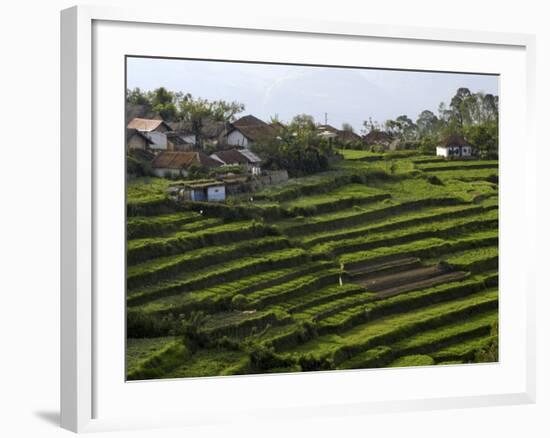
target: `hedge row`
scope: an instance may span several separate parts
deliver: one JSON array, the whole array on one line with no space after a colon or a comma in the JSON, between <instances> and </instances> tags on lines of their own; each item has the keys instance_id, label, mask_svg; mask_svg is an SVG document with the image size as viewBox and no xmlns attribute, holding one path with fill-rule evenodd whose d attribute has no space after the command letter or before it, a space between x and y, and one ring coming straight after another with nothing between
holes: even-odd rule
<instances>
[{"instance_id":1,"label":"hedge row","mask_svg":"<svg viewBox=\"0 0 550 438\"><path fill-rule=\"evenodd\" d=\"M362 304L356 309L351 308L347 314L339 315L335 313L332 317L328 317L320 323L318 329L320 334L345 331L354 326L363 322L387 316L392 314L406 312L412 309L417 309L436 304L466 297L481 291L487 288L486 279L482 278L475 278L446 284L377 301L367 306Z\"/></svg>"},{"instance_id":2,"label":"hedge row","mask_svg":"<svg viewBox=\"0 0 550 438\"><path fill-rule=\"evenodd\" d=\"M155 259L151 262L146 262L140 265L134 265L128 269L127 278L127 287L129 290L138 286L142 286L156 282L169 277L174 274L181 273L188 273L203 268L211 267L212 265L269 251L274 251L290 247L288 239L280 237L266 237L258 240L254 239L228 245L207 247L185 253L177 256Z\"/></svg>"},{"instance_id":3,"label":"hedge row","mask_svg":"<svg viewBox=\"0 0 550 438\"><path fill-rule=\"evenodd\" d=\"M323 231L327 231L356 225L371 220L379 219L411 210L431 206L441 206L456 205L462 203L461 199L445 197L446 198L431 198L404 202L400 204L387 206L382 208L368 211L364 211L351 215L345 215L315 222L297 223L285 228L284 232L289 235L294 236Z\"/></svg>"},{"instance_id":4,"label":"hedge row","mask_svg":"<svg viewBox=\"0 0 550 438\"><path fill-rule=\"evenodd\" d=\"M165 215L151 216L142 216L128 217L126 229L127 239L132 239L162 235L177 231L182 225L203 220L203 216L194 212L184 211Z\"/></svg>"},{"instance_id":5,"label":"hedge row","mask_svg":"<svg viewBox=\"0 0 550 438\"><path fill-rule=\"evenodd\" d=\"M332 283L337 285L340 274L340 270L332 270L325 274L319 275L312 275L299 278L295 280L253 293L247 297L248 302L246 308L255 308L259 306L264 306L282 301L290 297L295 297L302 296L308 293L319 289Z\"/></svg>"},{"instance_id":6,"label":"hedge row","mask_svg":"<svg viewBox=\"0 0 550 438\"><path fill-rule=\"evenodd\" d=\"M135 367L127 371L127 380L139 380L159 378L175 368L191 356L191 354L185 345L180 341L173 341L141 362Z\"/></svg>"},{"instance_id":7,"label":"hedge row","mask_svg":"<svg viewBox=\"0 0 550 438\"><path fill-rule=\"evenodd\" d=\"M130 265L150 259L158 257L173 255L194 249L209 246L221 245L255 237L261 237L271 235L279 235L278 231L272 227L260 223L252 222L236 222L193 233L186 232L165 238L144 239L140 241L132 241L128 242L127 253L127 263Z\"/></svg>"},{"instance_id":8,"label":"hedge row","mask_svg":"<svg viewBox=\"0 0 550 438\"><path fill-rule=\"evenodd\" d=\"M498 233L490 231L486 232L475 233L466 237L450 241L438 238L429 238L391 247L382 247L366 251L345 254L340 261L344 263L346 269L352 269L381 263L387 261L408 257L431 258L439 257L448 253L461 251L478 247L490 246L498 244Z\"/></svg>"},{"instance_id":9,"label":"hedge row","mask_svg":"<svg viewBox=\"0 0 550 438\"><path fill-rule=\"evenodd\" d=\"M146 289L133 295L128 296L127 301L127 306L135 306L163 298L182 293L196 290L224 282L238 279L245 275L249 275L270 269L278 269L293 266L308 259L304 250L291 248L291 249L279 251L258 257L253 257L237 260L233 266L223 267L218 270L214 269L192 279L178 280L164 284L160 284L157 288ZM170 306L172 311L178 311L178 305Z\"/></svg>"},{"instance_id":10,"label":"hedge row","mask_svg":"<svg viewBox=\"0 0 550 438\"><path fill-rule=\"evenodd\" d=\"M399 245L423 239L440 237L441 238L446 238L474 231L486 230L498 227L498 218L488 218L485 216L470 217L468 221L447 222L442 224L435 224L421 225L408 229L397 230L390 234L370 234L365 237L326 243L313 248L313 254L325 254L330 253L336 256L342 254L395 245Z\"/></svg>"},{"instance_id":11,"label":"hedge row","mask_svg":"<svg viewBox=\"0 0 550 438\"><path fill-rule=\"evenodd\" d=\"M343 345L330 354L334 363L337 364L349 359L358 353L366 350L375 346L388 344L413 335L418 332L443 326L457 320L466 318L479 313L495 309L498 307L498 298L490 296L483 299L474 301L451 311L442 313L394 328L385 333L378 334L361 341L347 345Z\"/></svg>"},{"instance_id":12,"label":"hedge row","mask_svg":"<svg viewBox=\"0 0 550 438\"><path fill-rule=\"evenodd\" d=\"M179 208L176 203L164 196L160 195L156 196L153 196L142 199L130 200L127 201L126 210L127 217L138 216L155 216L155 215L172 213L177 212Z\"/></svg>"}]
</instances>

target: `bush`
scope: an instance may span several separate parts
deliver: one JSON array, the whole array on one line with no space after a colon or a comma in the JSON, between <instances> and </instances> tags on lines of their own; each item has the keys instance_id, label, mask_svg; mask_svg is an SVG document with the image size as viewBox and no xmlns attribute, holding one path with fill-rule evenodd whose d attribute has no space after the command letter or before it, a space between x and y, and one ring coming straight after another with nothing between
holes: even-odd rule
<instances>
[{"instance_id":1,"label":"bush","mask_svg":"<svg viewBox=\"0 0 550 438\"><path fill-rule=\"evenodd\" d=\"M231 307L235 310L241 310L246 309L246 307L250 304L248 298L245 296L241 294L237 294L232 298L231 303Z\"/></svg>"},{"instance_id":2,"label":"bush","mask_svg":"<svg viewBox=\"0 0 550 438\"><path fill-rule=\"evenodd\" d=\"M440 186L444 185L440 178L439 178L435 175L428 175L426 179L430 184L434 185L438 185Z\"/></svg>"}]
</instances>

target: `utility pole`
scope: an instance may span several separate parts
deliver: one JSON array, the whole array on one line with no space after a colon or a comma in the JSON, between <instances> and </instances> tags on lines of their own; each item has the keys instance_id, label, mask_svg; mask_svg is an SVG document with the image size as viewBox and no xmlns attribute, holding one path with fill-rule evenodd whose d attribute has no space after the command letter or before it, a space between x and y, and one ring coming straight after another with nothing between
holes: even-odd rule
<instances>
[{"instance_id":1,"label":"utility pole","mask_svg":"<svg viewBox=\"0 0 550 438\"><path fill-rule=\"evenodd\" d=\"M329 124L328 123L328 115L326 111L325 113L325 125Z\"/></svg>"}]
</instances>

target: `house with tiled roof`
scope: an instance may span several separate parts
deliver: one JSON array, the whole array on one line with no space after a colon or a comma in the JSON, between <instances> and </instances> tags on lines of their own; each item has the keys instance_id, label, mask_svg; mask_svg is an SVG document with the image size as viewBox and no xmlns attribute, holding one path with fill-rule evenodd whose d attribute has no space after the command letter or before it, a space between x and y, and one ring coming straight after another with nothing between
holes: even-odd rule
<instances>
[{"instance_id":1,"label":"house with tiled roof","mask_svg":"<svg viewBox=\"0 0 550 438\"><path fill-rule=\"evenodd\" d=\"M209 169L223 166L220 162L199 151L190 152L176 151L164 151L157 155L151 164L152 170L155 175L161 177L188 177L190 168L194 166L198 168Z\"/></svg>"},{"instance_id":2,"label":"house with tiled roof","mask_svg":"<svg viewBox=\"0 0 550 438\"><path fill-rule=\"evenodd\" d=\"M440 145L436 146L436 155L445 157L446 158L457 158L470 157L475 153L474 148L462 135L456 134L451 134L443 139Z\"/></svg>"},{"instance_id":3,"label":"house with tiled roof","mask_svg":"<svg viewBox=\"0 0 550 438\"><path fill-rule=\"evenodd\" d=\"M254 143L269 139L275 136L277 131L274 127L266 123L252 115L247 115L232 123L226 137L226 143L233 146L237 146L249 149Z\"/></svg>"},{"instance_id":4,"label":"house with tiled roof","mask_svg":"<svg viewBox=\"0 0 550 438\"><path fill-rule=\"evenodd\" d=\"M224 150L218 151L210 156L212 158L219 161L224 165L229 166L238 165L245 166L250 173L254 175L260 175L261 171L261 159L254 153L247 149L230 149L228 150Z\"/></svg>"}]
</instances>

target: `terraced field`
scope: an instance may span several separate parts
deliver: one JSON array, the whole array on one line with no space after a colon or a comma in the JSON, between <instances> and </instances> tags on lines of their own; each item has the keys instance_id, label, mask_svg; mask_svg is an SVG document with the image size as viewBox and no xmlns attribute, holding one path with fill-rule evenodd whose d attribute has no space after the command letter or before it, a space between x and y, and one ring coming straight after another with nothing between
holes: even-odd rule
<instances>
[{"instance_id":1,"label":"terraced field","mask_svg":"<svg viewBox=\"0 0 550 438\"><path fill-rule=\"evenodd\" d=\"M427 365L497 360L498 284L498 167L496 161L450 161L411 154L376 154L360 151L344 151L345 158L328 172L294 180L253 194L228 200L226 204L191 203L176 205L163 195L170 181L161 179L137 180L129 184L127 212L127 378L140 379Z\"/></svg>"}]
</instances>

